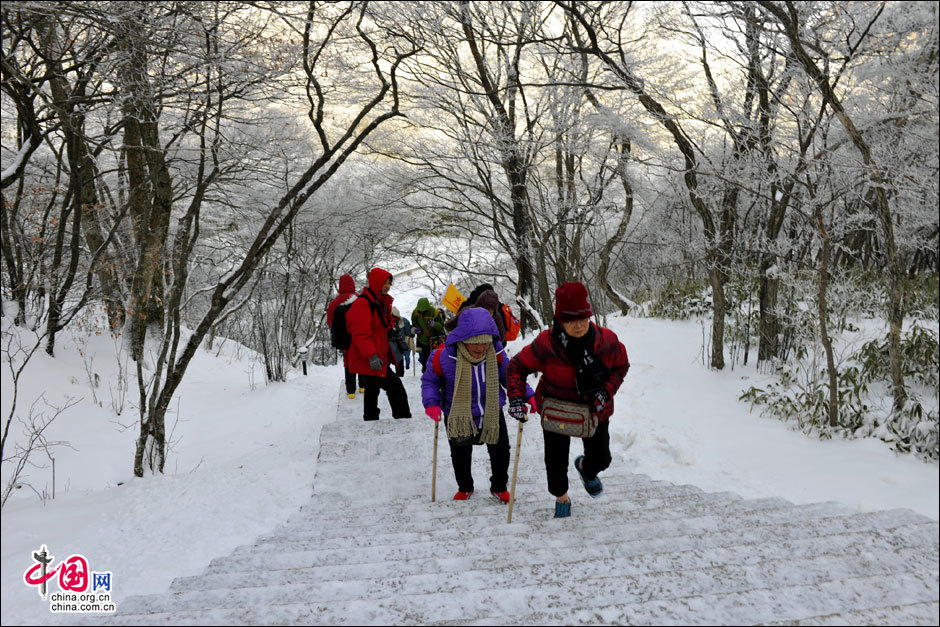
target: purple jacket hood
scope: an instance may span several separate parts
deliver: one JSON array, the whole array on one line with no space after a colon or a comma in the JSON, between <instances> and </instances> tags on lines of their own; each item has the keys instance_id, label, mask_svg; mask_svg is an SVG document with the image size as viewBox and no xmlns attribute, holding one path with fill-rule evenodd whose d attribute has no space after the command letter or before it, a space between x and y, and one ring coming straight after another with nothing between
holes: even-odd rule
<instances>
[{"instance_id":1,"label":"purple jacket hood","mask_svg":"<svg viewBox=\"0 0 940 627\"><path fill-rule=\"evenodd\" d=\"M456 328L448 334L445 342L446 346L451 346L457 343L478 335L490 335L494 337L494 342L498 342L500 338L498 329L492 317L488 311L482 308L472 307L461 312Z\"/></svg>"}]
</instances>

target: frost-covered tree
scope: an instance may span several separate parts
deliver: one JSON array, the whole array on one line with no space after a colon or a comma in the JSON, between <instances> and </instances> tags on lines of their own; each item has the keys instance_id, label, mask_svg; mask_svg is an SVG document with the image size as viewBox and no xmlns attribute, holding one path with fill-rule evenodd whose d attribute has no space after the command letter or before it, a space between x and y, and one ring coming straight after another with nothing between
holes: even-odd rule
<instances>
[{"instance_id":1,"label":"frost-covered tree","mask_svg":"<svg viewBox=\"0 0 940 627\"><path fill-rule=\"evenodd\" d=\"M796 4L788 1L783 3L765 2L758 3L778 24L789 45L789 53L812 80L826 104L832 109L862 161L864 192L863 202L874 210L881 228L881 239L889 286L886 307L889 326L888 335L891 380L895 411L904 408L906 397L900 350L900 337L905 313L904 300L907 277L905 263L894 232L899 210L888 156L873 150L874 144L859 121L868 117L869 113L865 107L853 107L856 93L836 90L829 68L837 63L836 58L845 58L867 50L873 42L876 51L884 44L898 43L897 37L883 31L880 23L887 4L844 5L824 3ZM928 68L931 58L936 59L936 24L932 29L921 33ZM905 111L890 112L902 116L894 123L903 127L910 118L926 113L905 107ZM908 104L918 102L919 90L907 87L908 97L894 102ZM861 88L863 106L865 90Z\"/></svg>"}]
</instances>

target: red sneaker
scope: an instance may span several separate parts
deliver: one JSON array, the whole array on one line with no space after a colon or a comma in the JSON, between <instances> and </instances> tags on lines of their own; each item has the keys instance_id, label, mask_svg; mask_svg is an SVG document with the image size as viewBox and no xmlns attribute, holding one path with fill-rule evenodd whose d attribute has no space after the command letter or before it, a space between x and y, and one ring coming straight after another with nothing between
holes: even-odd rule
<instances>
[{"instance_id":1,"label":"red sneaker","mask_svg":"<svg viewBox=\"0 0 940 627\"><path fill-rule=\"evenodd\" d=\"M472 493L472 490L468 492L459 491L454 495L453 500L457 500L460 501L469 499Z\"/></svg>"},{"instance_id":2,"label":"red sneaker","mask_svg":"<svg viewBox=\"0 0 940 627\"><path fill-rule=\"evenodd\" d=\"M491 494L501 502L509 504L510 499L510 495L509 491L496 492L495 490L490 490Z\"/></svg>"}]
</instances>

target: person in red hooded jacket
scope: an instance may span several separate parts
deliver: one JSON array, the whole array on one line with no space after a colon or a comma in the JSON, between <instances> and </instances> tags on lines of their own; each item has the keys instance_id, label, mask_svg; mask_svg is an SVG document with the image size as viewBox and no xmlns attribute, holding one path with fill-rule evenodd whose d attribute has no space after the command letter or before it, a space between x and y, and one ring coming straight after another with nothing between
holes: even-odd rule
<instances>
[{"instance_id":1,"label":"person in red hooded jacket","mask_svg":"<svg viewBox=\"0 0 940 627\"><path fill-rule=\"evenodd\" d=\"M392 274L376 266L368 273L368 286L362 290L361 298L357 298L346 315L347 324L352 340L348 355L349 371L360 375L360 381L364 381L364 401L363 420L375 420L379 419L378 396L380 388L385 390L395 419L411 418L407 394L399 377L391 375L390 367L396 363L388 339L388 333L393 324L391 311L393 299L388 293L392 284Z\"/></svg>"},{"instance_id":2,"label":"person in red hooded jacket","mask_svg":"<svg viewBox=\"0 0 940 627\"><path fill-rule=\"evenodd\" d=\"M596 325L590 320L593 314L585 286L578 282L566 282L556 289L553 327L543 331L511 360L507 368L509 415L522 423L526 421L525 391L526 376L535 372L543 372L535 392L536 405L541 408L546 396L588 405L599 420L594 436L583 439L584 454L575 458L574 464L589 495L596 498L602 494L603 486L598 474L610 466L609 420L614 408L614 397L620 387L629 368L628 353L613 331ZM555 518L570 516L571 503L568 494L568 471L570 436L543 430L545 465L549 492L556 497Z\"/></svg>"},{"instance_id":3,"label":"person in red hooded jacket","mask_svg":"<svg viewBox=\"0 0 940 627\"><path fill-rule=\"evenodd\" d=\"M336 308L341 305L351 304L357 297L354 279L350 274L345 274L340 277L338 285L338 295L327 305L327 328L332 327L333 319ZM350 399L355 398L356 384L357 375L349 370L348 363L348 351L343 351L343 360L345 375L345 385L347 394ZM360 393L364 391L364 382L360 380Z\"/></svg>"}]
</instances>

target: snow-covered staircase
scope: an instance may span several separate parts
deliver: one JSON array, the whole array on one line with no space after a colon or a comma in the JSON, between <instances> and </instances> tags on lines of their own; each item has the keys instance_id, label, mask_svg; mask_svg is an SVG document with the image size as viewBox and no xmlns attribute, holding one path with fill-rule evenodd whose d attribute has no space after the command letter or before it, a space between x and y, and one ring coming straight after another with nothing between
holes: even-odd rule
<instances>
[{"instance_id":1,"label":"snow-covered staircase","mask_svg":"<svg viewBox=\"0 0 940 627\"><path fill-rule=\"evenodd\" d=\"M603 474L604 494L596 501L586 495L573 468L569 472L573 505L570 519L552 519L553 500L545 488L540 427L533 421L525 427L512 524L506 524L507 507L489 496L486 448L474 448L475 493L467 503L450 500L456 488L443 428L439 439L437 502L430 502L433 424L419 413L416 379L405 376L415 419L391 420L386 409L378 423L361 421L361 401L342 398L337 422L322 427L317 473L310 502L288 520L255 543L213 560L202 575L175 579L168 593L125 599L113 621L119 624L694 624L793 623L820 624L939 624L938 523L905 509L856 514L836 503L796 505L779 498L745 499L731 493L707 493L693 486L676 485L612 468ZM510 441L515 449L516 424L510 424Z\"/></svg>"}]
</instances>

